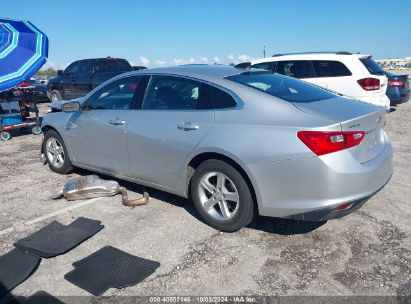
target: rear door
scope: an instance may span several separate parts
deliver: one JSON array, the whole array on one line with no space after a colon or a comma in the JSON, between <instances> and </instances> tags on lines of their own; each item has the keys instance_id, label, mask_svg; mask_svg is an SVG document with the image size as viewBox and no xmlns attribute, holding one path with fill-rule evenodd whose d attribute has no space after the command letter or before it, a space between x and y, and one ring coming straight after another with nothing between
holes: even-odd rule
<instances>
[{"instance_id":1,"label":"rear door","mask_svg":"<svg viewBox=\"0 0 411 304\"><path fill-rule=\"evenodd\" d=\"M130 161L130 175L134 178L172 188L176 186L179 177L185 160L194 148L206 135L214 123L214 113L207 89L200 82L180 77L160 75L152 75L149 81L141 109L134 111L127 126L126 138Z\"/></svg>"},{"instance_id":2,"label":"rear door","mask_svg":"<svg viewBox=\"0 0 411 304\"><path fill-rule=\"evenodd\" d=\"M317 84L316 76L314 68L310 60L288 60L284 61L278 61L275 67L275 72L280 74L299 79L306 81L310 83Z\"/></svg>"},{"instance_id":3,"label":"rear door","mask_svg":"<svg viewBox=\"0 0 411 304\"><path fill-rule=\"evenodd\" d=\"M135 96L135 91L139 84L140 77L136 76L132 76L119 79L106 85L92 95L83 105L84 109L81 111L73 113L67 123L66 129L69 137L70 147L76 163L90 167L121 175L127 175L129 171L129 162L126 144L126 128L132 114L131 110Z\"/></svg>"},{"instance_id":4,"label":"rear door","mask_svg":"<svg viewBox=\"0 0 411 304\"><path fill-rule=\"evenodd\" d=\"M352 78L352 73L345 64L339 61L335 60L312 60L316 75L316 84L318 85L347 96L353 96L353 92L352 85L357 81Z\"/></svg>"},{"instance_id":5,"label":"rear door","mask_svg":"<svg viewBox=\"0 0 411 304\"><path fill-rule=\"evenodd\" d=\"M109 58L100 59L96 60L94 67L91 81L91 85L92 89L93 89L109 79L122 73L132 71L132 67L126 60L108 57Z\"/></svg>"}]
</instances>

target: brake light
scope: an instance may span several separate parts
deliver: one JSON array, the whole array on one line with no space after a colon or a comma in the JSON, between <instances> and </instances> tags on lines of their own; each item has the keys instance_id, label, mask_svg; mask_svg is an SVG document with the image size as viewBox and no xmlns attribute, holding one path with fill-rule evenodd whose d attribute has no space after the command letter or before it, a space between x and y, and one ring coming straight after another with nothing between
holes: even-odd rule
<instances>
[{"instance_id":1,"label":"brake light","mask_svg":"<svg viewBox=\"0 0 411 304\"><path fill-rule=\"evenodd\" d=\"M365 132L361 131L301 131L297 133L297 137L311 150L318 156L339 151L353 147L359 145L365 136Z\"/></svg>"},{"instance_id":2,"label":"brake light","mask_svg":"<svg viewBox=\"0 0 411 304\"><path fill-rule=\"evenodd\" d=\"M375 78L362 78L364 79L357 80L357 82L364 90L369 91L378 90L380 87L380 80Z\"/></svg>"},{"instance_id":3,"label":"brake light","mask_svg":"<svg viewBox=\"0 0 411 304\"><path fill-rule=\"evenodd\" d=\"M20 85L20 87L27 87L31 85L27 82L22 82Z\"/></svg>"},{"instance_id":4,"label":"brake light","mask_svg":"<svg viewBox=\"0 0 411 304\"><path fill-rule=\"evenodd\" d=\"M388 80L388 85L391 87L399 87L404 88L405 86L405 82L401 80Z\"/></svg>"}]
</instances>

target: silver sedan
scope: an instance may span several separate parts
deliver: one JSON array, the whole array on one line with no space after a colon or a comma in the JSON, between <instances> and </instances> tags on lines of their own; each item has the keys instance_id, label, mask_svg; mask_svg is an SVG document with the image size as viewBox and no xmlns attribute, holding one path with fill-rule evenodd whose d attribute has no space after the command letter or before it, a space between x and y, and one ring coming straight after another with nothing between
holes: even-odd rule
<instances>
[{"instance_id":1,"label":"silver sedan","mask_svg":"<svg viewBox=\"0 0 411 304\"><path fill-rule=\"evenodd\" d=\"M339 218L361 207L365 201L381 189L389 180L392 174L392 148L384 131L385 109L344 97L292 78L259 70L247 70L224 66L188 65L184 66L139 71L123 74L108 81L81 99L54 103L51 112L44 117L42 125L44 136L42 151L51 169L56 172L65 174L79 167L110 175L191 199L202 219L211 226L224 231L235 231L250 223L256 214L267 216L316 221Z\"/></svg>"}]
</instances>

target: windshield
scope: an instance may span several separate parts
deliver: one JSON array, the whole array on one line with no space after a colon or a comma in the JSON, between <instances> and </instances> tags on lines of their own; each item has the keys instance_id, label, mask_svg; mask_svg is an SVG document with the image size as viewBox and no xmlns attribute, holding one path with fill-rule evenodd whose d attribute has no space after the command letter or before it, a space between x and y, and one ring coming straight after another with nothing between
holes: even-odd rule
<instances>
[{"instance_id":1,"label":"windshield","mask_svg":"<svg viewBox=\"0 0 411 304\"><path fill-rule=\"evenodd\" d=\"M370 74L377 75L385 75L385 73L383 69L373 60L370 58L361 58L360 60L370 73Z\"/></svg>"},{"instance_id":2,"label":"windshield","mask_svg":"<svg viewBox=\"0 0 411 304\"><path fill-rule=\"evenodd\" d=\"M244 73L227 77L226 78L235 82L240 83L271 95L285 100L291 102L303 103L329 99L337 96L327 91L303 81L277 74L261 72L259 73Z\"/></svg>"}]
</instances>

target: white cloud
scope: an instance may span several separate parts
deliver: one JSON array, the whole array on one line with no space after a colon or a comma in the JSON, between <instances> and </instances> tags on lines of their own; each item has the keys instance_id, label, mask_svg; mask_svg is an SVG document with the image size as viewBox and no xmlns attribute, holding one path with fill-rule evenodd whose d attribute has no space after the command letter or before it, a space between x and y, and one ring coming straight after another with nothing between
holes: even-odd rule
<instances>
[{"instance_id":1,"label":"white cloud","mask_svg":"<svg viewBox=\"0 0 411 304\"><path fill-rule=\"evenodd\" d=\"M218 56L215 56L212 61L214 62L212 63L220 63L221 60L220 59Z\"/></svg>"},{"instance_id":2,"label":"white cloud","mask_svg":"<svg viewBox=\"0 0 411 304\"><path fill-rule=\"evenodd\" d=\"M254 58L248 55L244 54L239 54L241 55L237 55L239 56L237 57L240 62L242 62L253 61L254 59Z\"/></svg>"},{"instance_id":3,"label":"white cloud","mask_svg":"<svg viewBox=\"0 0 411 304\"><path fill-rule=\"evenodd\" d=\"M139 60L141 64L141 65L145 66L149 66L150 62L150 60L144 56L140 56L139 59Z\"/></svg>"},{"instance_id":4,"label":"white cloud","mask_svg":"<svg viewBox=\"0 0 411 304\"><path fill-rule=\"evenodd\" d=\"M240 55L229 54L227 57L229 61L229 63L232 63L237 64L242 62L253 61L255 58L246 54L238 54Z\"/></svg>"},{"instance_id":5,"label":"white cloud","mask_svg":"<svg viewBox=\"0 0 411 304\"><path fill-rule=\"evenodd\" d=\"M209 61L209 59L207 57L199 56L199 59L201 63L208 63Z\"/></svg>"},{"instance_id":6,"label":"white cloud","mask_svg":"<svg viewBox=\"0 0 411 304\"><path fill-rule=\"evenodd\" d=\"M175 58L172 60L172 64L174 65L178 65L193 64L198 62L199 61L192 57L187 59L181 58Z\"/></svg>"},{"instance_id":7,"label":"white cloud","mask_svg":"<svg viewBox=\"0 0 411 304\"><path fill-rule=\"evenodd\" d=\"M162 60L156 60L155 63L155 65L160 66L165 66L166 64L166 62Z\"/></svg>"}]
</instances>

